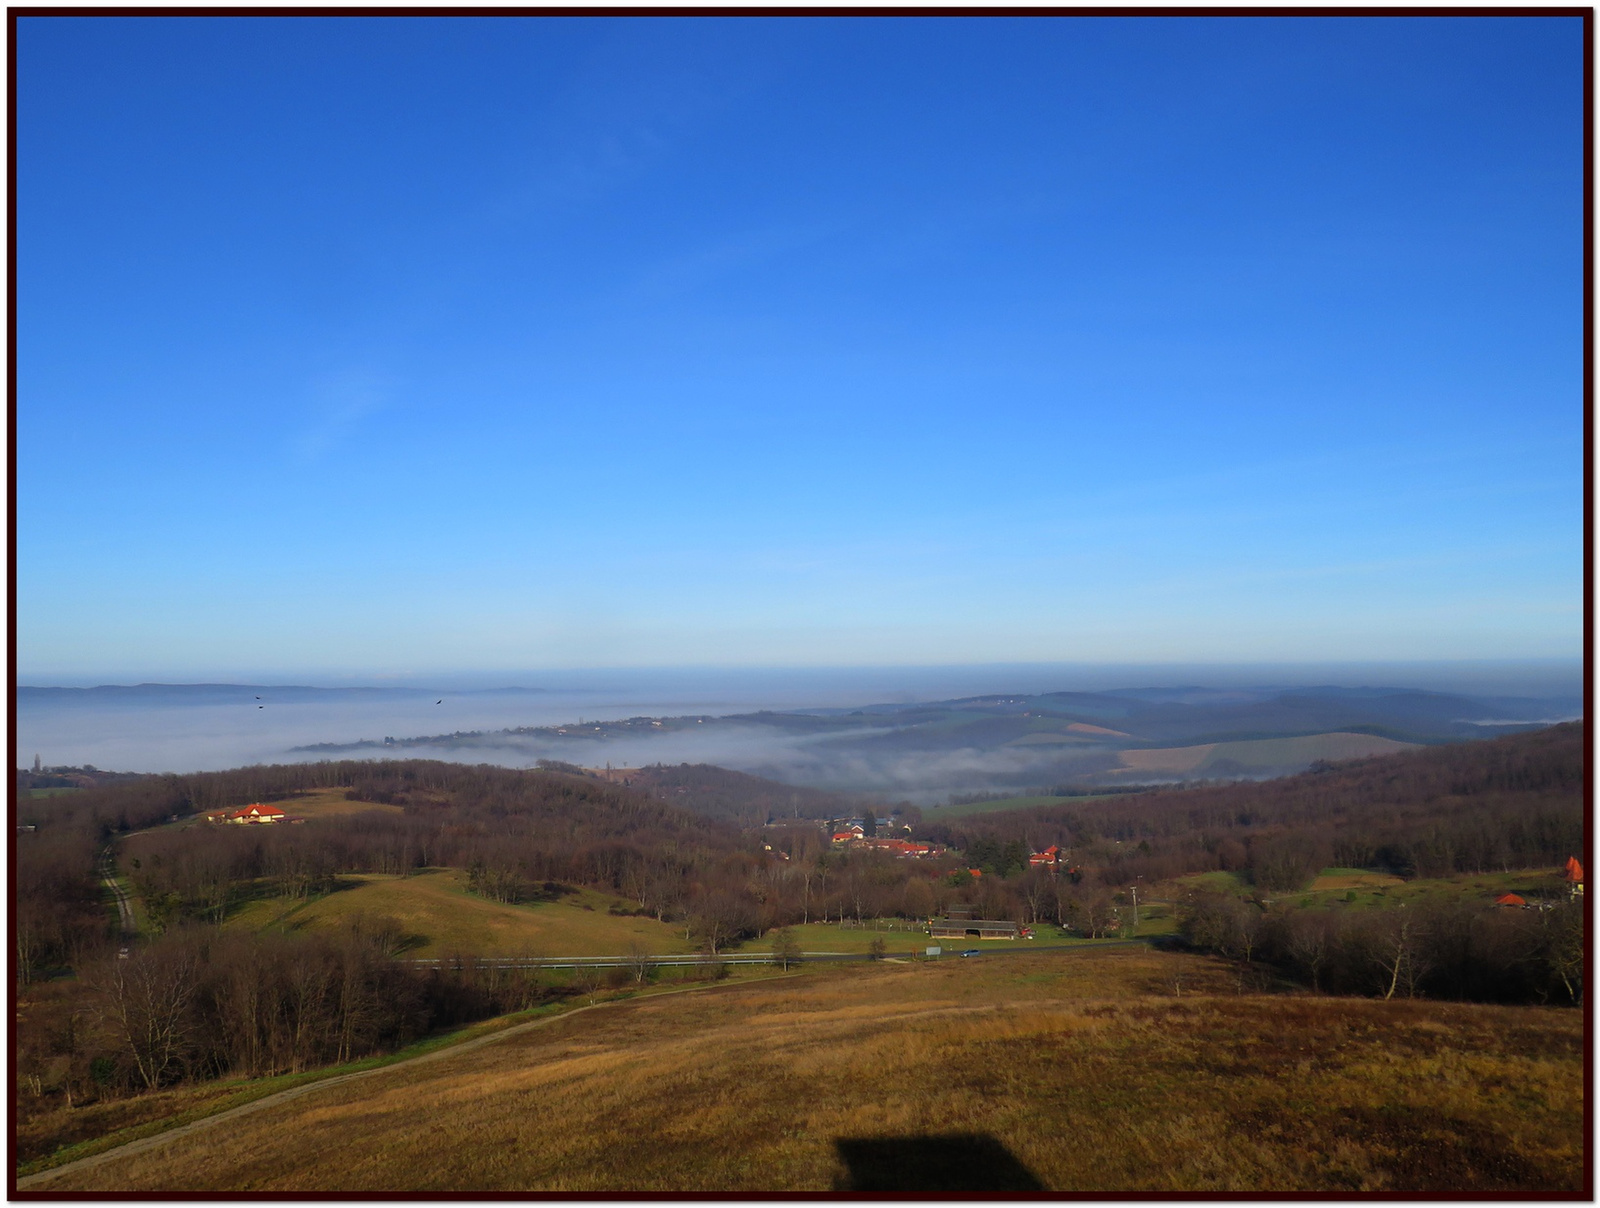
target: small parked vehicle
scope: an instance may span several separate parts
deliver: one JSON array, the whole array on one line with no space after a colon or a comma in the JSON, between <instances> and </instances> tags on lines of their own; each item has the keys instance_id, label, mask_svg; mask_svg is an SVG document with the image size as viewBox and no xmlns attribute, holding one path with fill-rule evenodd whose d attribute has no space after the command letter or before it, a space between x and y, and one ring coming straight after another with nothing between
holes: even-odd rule
<instances>
[{"instance_id":1,"label":"small parked vehicle","mask_svg":"<svg viewBox=\"0 0 1600 1208\"><path fill-rule=\"evenodd\" d=\"M961 952L960 956L964 958L969 957L977 956L981 954L981 950L975 949L969 949Z\"/></svg>"}]
</instances>

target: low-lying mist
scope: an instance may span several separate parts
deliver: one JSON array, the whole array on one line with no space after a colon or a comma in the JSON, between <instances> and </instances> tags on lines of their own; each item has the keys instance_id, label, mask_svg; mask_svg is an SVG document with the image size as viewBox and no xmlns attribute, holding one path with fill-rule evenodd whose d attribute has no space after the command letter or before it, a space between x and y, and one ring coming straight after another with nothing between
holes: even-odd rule
<instances>
[{"instance_id":1,"label":"low-lying mist","mask_svg":"<svg viewBox=\"0 0 1600 1208\"><path fill-rule=\"evenodd\" d=\"M413 687L319 688L228 684L18 689L19 762L137 772L184 772L327 758L426 758L527 768L544 758L593 767L706 762L791 783L932 803L958 793L1280 775L1322 759L1356 758L1404 744L1485 737L1581 714L1577 669L1543 664L1477 666L1452 663L1399 687L1363 687L1352 671L1339 687L1326 667L1281 672L1273 687L1250 686L1241 668L1213 668L1209 682L1185 676L1196 668L1143 669L1148 678L1122 681L1170 686L1102 690L1108 671L1038 667L850 670L830 678L821 672L694 674L597 675L589 686L436 690Z\"/></svg>"}]
</instances>

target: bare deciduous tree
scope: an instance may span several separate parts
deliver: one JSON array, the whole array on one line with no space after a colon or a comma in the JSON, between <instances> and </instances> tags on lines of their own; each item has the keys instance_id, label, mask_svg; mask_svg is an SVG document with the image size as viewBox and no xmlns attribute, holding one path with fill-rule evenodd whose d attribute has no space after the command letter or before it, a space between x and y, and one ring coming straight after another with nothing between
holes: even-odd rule
<instances>
[{"instance_id":1,"label":"bare deciduous tree","mask_svg":"<svg viewBox=\"0 0 1600 1208\"><path fill-rule=\"evenodd\" d=\"M192 1039L190 1011L198 981L198 961L192 948L185 944L138 950L126 958L108 961L93 982L99 992L101 1017L126 1049L146 1087L153 1089L182 1066Z\"/></svg>"}]
</instances>

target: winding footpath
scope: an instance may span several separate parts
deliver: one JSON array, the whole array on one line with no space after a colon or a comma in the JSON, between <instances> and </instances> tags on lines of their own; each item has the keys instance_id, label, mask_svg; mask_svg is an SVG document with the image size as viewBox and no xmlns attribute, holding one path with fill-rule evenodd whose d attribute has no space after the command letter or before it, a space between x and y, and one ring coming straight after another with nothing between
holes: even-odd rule
<instances>
[{"instance_id":1,"label":"winding footpath","mask_svg":"<svg viewBox=\"0 0 1600 1208\"><path fill-rule=\"evenodd\" d=\"M195 1133L327 1088L454 1056L540 1028L584 1012L683 993L707 993L749 984L736 982L721 986L696 986L663 991L643 996L590 1004L441 1048L431 1052L371 1069L330 1077L269 1095L255 1101L208 1116L17 1180L14 1185L16 1191L43 1189L45 1184L68 1173L91 1169L113 1160L135 1155L158 1147L178 1138Z\"/></svg>"}]
</instances>

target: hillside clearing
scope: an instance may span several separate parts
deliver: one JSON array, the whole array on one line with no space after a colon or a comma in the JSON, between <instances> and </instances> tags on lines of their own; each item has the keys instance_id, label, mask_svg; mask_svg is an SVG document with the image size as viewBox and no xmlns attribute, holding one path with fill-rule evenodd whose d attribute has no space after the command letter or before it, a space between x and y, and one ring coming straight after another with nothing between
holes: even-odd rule
<instances>
[{"instance_id":1,"label":"hillside clearing","mask_svg":"<svg viewBox=\"0 0 1600 1208\"><path fill-rule=\"evenodd\" d=\"M1416 749L1417 744L1361 733L1335 732L1315 735L1222 742L1180 747L1121 751L1119 755L1124 767L1118 771L1175 774L1203 774L1207 772L1264 771L1306 767L1319 760L1334 761L1352 760Z\"/></svg>"},{"instance_id":2,"label":"hillside clearing","mask_svg":"<svg viewBox=\"0 0 1600 1208\"><path fill-rule=\"evenodd\" d=\"M590 890L578 890L554 900L507 905L468 892L466 873L457 869L430 869L408 876L348 873L340 878L340 890L307 900L272 897L248 901L227 919L224 928L251 930L319 930L336 928L357 915L394 918L410 939L406 956L422 958L467 955L492 956L594 956L626 954L632 944L641 944L654 955L693 952L681 929L644 917L609 914L617 898Z\"/></svg>"}]
</instances>

